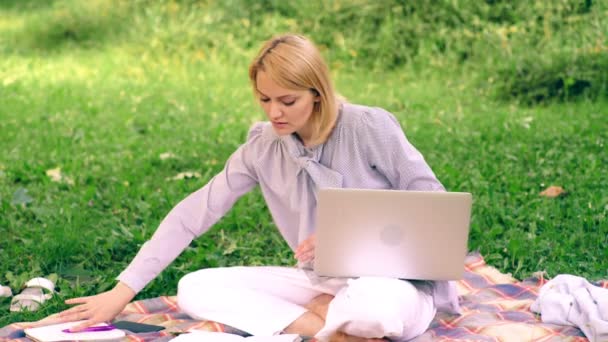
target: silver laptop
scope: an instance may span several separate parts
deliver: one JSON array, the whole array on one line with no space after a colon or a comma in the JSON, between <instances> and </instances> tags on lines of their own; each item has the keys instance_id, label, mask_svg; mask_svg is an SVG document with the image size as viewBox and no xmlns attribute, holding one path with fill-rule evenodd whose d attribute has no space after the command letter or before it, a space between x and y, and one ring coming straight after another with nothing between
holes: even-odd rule
<instances>
[{"instance_id":1,"label":"silver laptop","mask_svg":"<svg viewBox=\"0 0 608 342\"><path fill-rule=\"evenodd\" d=\"M408 279L441 280L454 280L462 278L464 271L464 259L467 252L467 247L472 199L471 193L357 189L341 189L325 188L318 191L316 240L314 270L317 275L339 277L380 276Z\"/></svg>"}]
</instances>

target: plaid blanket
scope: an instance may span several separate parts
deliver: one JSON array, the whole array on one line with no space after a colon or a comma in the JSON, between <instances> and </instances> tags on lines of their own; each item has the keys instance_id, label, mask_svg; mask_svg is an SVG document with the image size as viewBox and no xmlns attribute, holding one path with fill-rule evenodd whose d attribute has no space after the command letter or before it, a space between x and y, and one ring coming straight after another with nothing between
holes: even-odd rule
<instances>
[{"instance_id":1,"label":"plaid blanket","mask_svg":"<svg viewBox=\"0 0 608 342\"><path fill-rule=\"evenodd\" d=\"M416 342L435 341L490 341L494 342L523 341L547 342L568 341L582 342L587 340L578 328L541 323L539 316L528 310L535 299L541 286L549 280L540 275L519 282L508 274L501 273L497 269L486 264L482 256L476 252L466 256L465 264L466 270L464 278L457 283L463 311L462 315L451 315L438 313L427 332L415 339ZM178 310L175 297L159 297L130 303L116 319L166 326L164 331L126 336L129 341L154 342L168 341L178 334L194 329L225 332L246 335L243 331L211 321L196 321ZM0 329L0 341L31 341L23 336L22 324L16 323ZM608 280L595 283L608 289ZM315 339L307 339L311 342Z\"/></svg>"}]
</instances>

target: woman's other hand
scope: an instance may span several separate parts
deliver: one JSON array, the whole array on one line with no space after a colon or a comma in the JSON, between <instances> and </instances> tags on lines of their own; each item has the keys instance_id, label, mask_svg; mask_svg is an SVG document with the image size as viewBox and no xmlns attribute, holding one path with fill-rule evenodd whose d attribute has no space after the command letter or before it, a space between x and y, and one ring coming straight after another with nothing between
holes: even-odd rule
<instances>
[{"instance_id":1,"label":"woman's other hand","mask_svg":"<svg viewBox=\"0 0 608 342\"><path fill-rule=\"evenodd\" d=\"M301 263L312 261L314 258L314 253L316 241L316 235L314 234L304 241L296 248L295 253L295 258Z\"/></svg>"},{"instance_id":2,"label":"woman's other hand","mask_svg":"<svg viewBox=\"0 0 608 342\"><path fill-rule=\"evenodd\" d=\"M122 282L119 282L113 289L96 295L85 297L74 298L66 300L66 304L77 304L77 305L58 314L59 320L63 322L71 322L73 321L86 320L82 323L72 328L71 331L76 332L84 329L88 327L99 323L108 322L114 319L135 296L135 292Z\"/></svg>"}]
</instances>

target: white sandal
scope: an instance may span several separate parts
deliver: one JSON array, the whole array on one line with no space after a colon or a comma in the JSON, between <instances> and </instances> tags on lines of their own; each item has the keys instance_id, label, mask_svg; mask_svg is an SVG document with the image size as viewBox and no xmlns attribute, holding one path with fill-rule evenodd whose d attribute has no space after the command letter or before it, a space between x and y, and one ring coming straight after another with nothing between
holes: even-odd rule
<instances>
[{"instance_id":1,"label":"white sandal","mask_svg":"<svg viewBox=\"0 0 608 342\"><path fill-rule=\"evenodd\" d=\"M11 302L10 311L17 312L26 310L33 311L37 310L42 304L51 298L54 292L54 283L46 278L37 277L30 280L26 283L24 288L21 293L13 297Z\"/></svg>"},{"instance_id":2,"label":"white sandal","mask_svg":"<svg viewBox=\"0 0 608 342\"><path fill-rule=\"evenodd\" d=\"M6 286L1 286L0 284L0 297L11 297L12 295L12 291L10 287Z\"/></svg>"}]
</instances>

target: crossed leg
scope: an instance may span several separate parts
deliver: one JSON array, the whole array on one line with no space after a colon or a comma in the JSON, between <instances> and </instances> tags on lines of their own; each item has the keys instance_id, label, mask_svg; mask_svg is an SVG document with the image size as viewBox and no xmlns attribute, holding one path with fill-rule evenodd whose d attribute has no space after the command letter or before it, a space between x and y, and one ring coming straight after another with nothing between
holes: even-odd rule
<instances>
[{"instance_id":1,"label":"crossed leg","mask_svg":"<svg viewBox=\"0 0 608 342\"><path fill-rule=\"evenodd\" d=\"M324 324L330 302L334 299L334 296L327 294L321 294L304 306L309 310L288 326L284 331L288 333L296 333L310 336L314 336L320 331ZM387 341L384 339L378 339L374 338L370 339L359 337L349 335L343 332L338 331L331 336L329 342L374 342Z\"/></svg>"},{"instance_id":2,"label":"crossed leg","mask_svg":"<svg viewBox=\"0 0 608 342\"><path fill-rule=\"evenodd\" d=\"M322 341L383 341L380 337L387 336L397 342L423 333L432 319L435 309L431 298L418 292L409 282L392 279L343 279L333 278L319 284L314 285L302 270L284 267L232 267L206 269L186 275L180 282L178 290L178 303L182 310L195 318L212 320L232 326L256 335L273 335L281 331L316 337Z\"/></svg>"}]
</instances>

